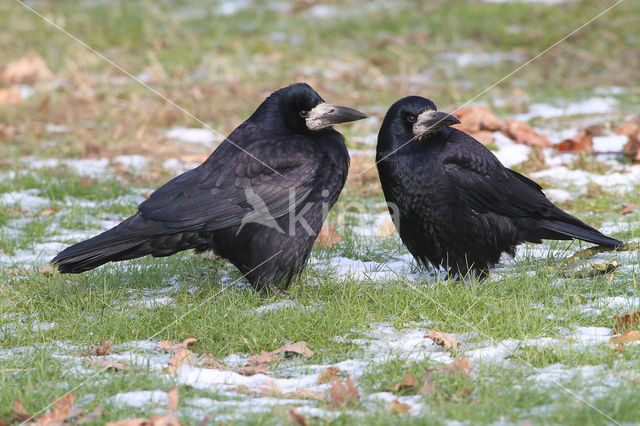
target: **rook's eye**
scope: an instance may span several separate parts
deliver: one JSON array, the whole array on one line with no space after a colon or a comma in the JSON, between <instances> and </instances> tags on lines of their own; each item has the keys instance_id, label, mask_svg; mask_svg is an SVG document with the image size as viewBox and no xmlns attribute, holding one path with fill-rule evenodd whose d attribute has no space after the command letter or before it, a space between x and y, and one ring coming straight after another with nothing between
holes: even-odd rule
<instances>
[{"instance_id":1,"label":"rook's eye","mask_svg":"<svg viewBox=\"0 0 640 426\"><path fill-rule=\"evenodd\" d=\"M300 117L304 118L308 118L309 114L309 111L300 111L299 113Z\"/></svg>"},{"instance_id":2,"label":"rook's eye","mask_svg":"<svg viewBox=\"0 0 640 426\"><path fill-rule=\"evenodd\" d=\"M411 123L415 123L417 120L416 116L414 115L408 115L406 118L407 121Z\"/></svg>"}]
</instances>

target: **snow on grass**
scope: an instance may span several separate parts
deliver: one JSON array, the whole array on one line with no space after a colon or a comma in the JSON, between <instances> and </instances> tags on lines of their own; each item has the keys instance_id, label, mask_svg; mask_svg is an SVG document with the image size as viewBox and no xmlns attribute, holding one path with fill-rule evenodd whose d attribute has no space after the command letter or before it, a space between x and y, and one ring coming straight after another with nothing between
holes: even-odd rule
<instances>
[{"instance_id":1,"label":"snow on grass","mask_svg":"<svg viewBox=\"0 0 640 426\"><path fill-rule=\"evenodd\" d=\"M106 402L110 404L114 404L118 406L145 407L151 405L166 407L169 402L169 398L166 392L160 391L146 391L135 391L117 394L107 399Z\"/></svg>"},{"instance_id":2,"label":"snow on grass","mask_svg":"<svg viewBox=\"0 0 640 426\"><path fill-rule=\"evenodd\" d=\"M454 62L459 67L463 68L467 67L496 65L502 62L521 62L525 60L525 56L521 53L517 52L448 52L440 56L440 59L445 61Z\"/></svg>"},{"instance_id":3,"label":"snow on grass","mask_svg":"<svg viewBox=\"0 0 640 426\"><path fill-rule=\"evenodd\" d=\"M39 196L40 192L38 189L26 189L24 190L11 192L0 194L0 205L12 205L26 211L36 211L44 209L50 205L50 201Z\"/></svg>"},{"instance_id":4,"label":"snow on grass","mask_svg":"<svg viewBox=\"0 0 640 426\"><path fill-rule=\"evenodd\" d=\"M198 128L193 128L175 127L166 132L166 136L170 139L178 140L182 142L193 144L199 144L209 148L213 148L225 139L222 136L208 129Z\"/></svg>"},{"instance_id":5,"label":"snow on grass","mask_svg":"<svg viewBox=\"0 0 640 426\"><path fill-rule=\"evenodd\" d=\"M537 118L547 119L566 116L604 114L614 112L618 104L616 99L609 97L594 97L579 101L568 103L561 106L543 103L533 104L529 106L529 112L516 115L515 118L519 120L528 121Z\"/></svg>"}]
</instances>

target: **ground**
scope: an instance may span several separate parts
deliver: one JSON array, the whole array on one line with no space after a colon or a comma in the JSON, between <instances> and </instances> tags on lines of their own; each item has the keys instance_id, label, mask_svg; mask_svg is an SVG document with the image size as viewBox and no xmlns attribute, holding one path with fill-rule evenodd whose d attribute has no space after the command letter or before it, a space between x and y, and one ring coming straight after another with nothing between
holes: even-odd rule
<instances>
[{"instance_id":1,"label":"ground","mask_svg":"<svg viewBox=\"0 0 640 426\"><path fill-rule=\"evenodd\" d=\"M105 406L95 423L174 412L185 424L196 424L209 415L211 423L276 424L291 420L292 407L311 423L362 424L433 423L438 424L521 423L608 424L637 423L640 403L640 345L631 343L616 351L608 346L618 316L640 308L636 281L640 260L636 249L589 254L569 263L566 259L590 245L567 241L521 246L515 259L505 257L485 282L446 282L441 272L419 269L388 224L388 216L373 165L376 136L384 112L399 96L418 94L432 98L441 109L451 112L466 104L488 106L499 118L524 120L556 144L588 125L599 125L593 152L567 153L521 145L497 131L490 147L503 162L537 180L554 202L607 234L629 243L638 243L640 209L622 215L624 206L639 202L640 168L620 153L628 138L612 131L639 110L640 3L592 0L383 2L243 1L32 1L25 4L11 0L0 5L0 69L28 54L43 59L44 68L30 78L0 81L0 417L13 411L15 397L36 417L49 410L52 399L74 393L74 405L88 412ZM58 275L46 264L60 249L104 230L131 214L149 192L179 172L196 165L273 90L296 81L308 81L328 102L352 106L371 115L368 120L339 127L352 153L352 174L328 221L332 231L313 251L308 267L284 295L255 294L232 266L210 255L183 254L161 259L146 258L107 266L81 275ZM251 356L304 340L314 355L285 354L269 365L268 374L239 375ZM341 384L352 378L359 397L343 405L336 402L336 382L319 383L318 374L336 365ZM164 340L178 343L192 337L199 340L188 349L192 358L172 369L172 354L156 346ZM441 347L425 336L432 330L452 334L461 346ZM611 6L611 10L513 74L523 64ZM104 340L113 340L109 356L79 356ZM466 358L470 368L452 372L441 367ZM173 386L180 395L177 411L167 408ZM91 362L97 358L125 362L117 368ZM410 373L420 382L415 386L396 386ZM227 370L206 367L213 357L222 361Z\"/></svg>"}]
</instances>

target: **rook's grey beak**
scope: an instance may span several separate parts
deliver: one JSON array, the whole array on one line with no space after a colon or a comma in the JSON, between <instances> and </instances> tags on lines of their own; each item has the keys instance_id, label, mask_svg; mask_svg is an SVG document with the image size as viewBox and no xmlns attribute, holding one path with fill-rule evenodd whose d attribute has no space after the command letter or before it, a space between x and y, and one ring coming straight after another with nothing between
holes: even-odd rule
<instances>
[{"instance_id":1,"label":"rook's grey beak","mask_svg":"<svg viewBox=\"0 0 640 426\"><path fill-rule=\"evenodd\" d=\"M444 127L446 127L460 123L458 118L445 112L430 110L425 110L419 114L416 121L413 126L413 132L416 137L420 137L434 133Z\"/></svg>"},{"instance_id":2,"label":"rook's grey beak","mask_svg":"<svg viewBox=\"0 0 640 426\"><path fill-rule=\"evenodd\" d=\"M366 118L367 115L357 110L351 108L324 103L320 103L310 111L308 116L306 119L306 125L311 130L320 130L335 124L354 121Z\"/></svg>"}]
</instances>

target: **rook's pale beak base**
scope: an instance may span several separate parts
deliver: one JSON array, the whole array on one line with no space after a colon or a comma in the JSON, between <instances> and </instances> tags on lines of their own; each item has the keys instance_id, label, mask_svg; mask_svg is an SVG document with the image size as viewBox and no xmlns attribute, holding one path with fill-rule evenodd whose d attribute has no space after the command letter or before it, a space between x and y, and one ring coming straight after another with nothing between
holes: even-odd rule
<instances>
[{"instance_id":1,"label":"rook's pale beak base","mask_svg":"<svg viewBox=\"0 0 640 426\"><path fill-rule=\"evenodd\" d=\"M311 130L320 130L336 124L360 120L366 118L367 115L359 111L352 108L324 103L320 103L310 111L308 116L306 119L306 125Z\"/></svg>"},{"instance_id":2,"label":"rook's pale beak base","mask_svg":"<svg viewBox=\"0 0 640 426\"><path fill-rule=\"evenodd\" d=\"M416 121L413 126L413 135L419 138L432 134L445 127L461 123L458 118L450 114L444 112L432 110L425 110L419 114Z\"/></svg>"}]
</instances>

